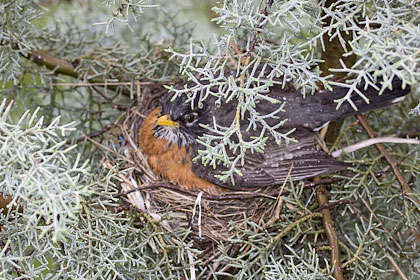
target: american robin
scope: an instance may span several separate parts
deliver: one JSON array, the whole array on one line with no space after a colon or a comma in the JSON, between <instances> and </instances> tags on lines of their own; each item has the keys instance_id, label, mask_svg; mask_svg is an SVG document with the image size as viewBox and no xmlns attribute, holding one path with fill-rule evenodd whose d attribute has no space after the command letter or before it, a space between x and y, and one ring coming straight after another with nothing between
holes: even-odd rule
<instances>
[{"instance_id":1,"label":"american robin","mask_svg":"<svg viewBox=\"0 0 420 280\"><path fill-rule=\"evenodd\" d=\"M357 107L358 111L354 110L348 102L344 102L338 110L334 100L344 97L349 89L337 86L331 91L323 90L305 98L290 84L286 86L274 85L267 95L272 98L285 102L284 110L265 120L273 128L280 120L287 119L286 123L277 129L283 133L295 127L294 132L290 136L298 140L287 145L283 144L279 146L270 134L266 133L267 139L263 153L246 152L244 165L239 167L242 175L234 175L234 182L228 180L224 182L215 177L228 168L223 166L211 167L202 165L200 161L193 161L199 150L203 150L204 146L196 141L198 137L210 132L201 125L211 125L214 117L219 125L229 126L235 117L237 104L233 101L226 103L217 101L215 97L209 96L199 107L195 99L195 106L191 106L184 96L178 97L172 103L169 99L160 106L154 109L145 119L139 133L139 143L142 150L148 157L148 163L153 170L170 181L190 190L201 190L211 194L220 193L227 189L241 190L249 188L257 188L282 183L285 179L292 165L291 180L299 180L346 169L349 165L335 160L326 153L318 149L315 143L314 138L316 131L330 121L349 116L389 106L402 100L404 96L410 92L409 86L403 87L400 79L395 78L392 83L392 89L386 89L379 97L378 90L370 86L365 89L363 84L357 88L369 99L369 104L357 94L353 94L352 101ZM250 139L261 132L262 127L258 126L249 128L249 114L239 122L243 139ZM263 115L277 111L279 105L261 99L256 105L256 111Z\"/></svg>"}]
</instances>

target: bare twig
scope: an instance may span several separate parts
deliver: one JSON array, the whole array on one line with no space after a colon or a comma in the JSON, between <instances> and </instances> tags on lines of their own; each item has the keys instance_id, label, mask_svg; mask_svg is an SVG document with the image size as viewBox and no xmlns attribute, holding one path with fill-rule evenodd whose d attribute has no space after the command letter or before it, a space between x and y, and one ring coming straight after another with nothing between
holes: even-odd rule
<instances>
[{"instance_id":1,"label":"bare twig","mask_svg":"<svg viewBox=\"0 0 420 280\"><path fill-rule=\"evenodd\" d=\"M110 125L106 125L103 129L95 131L87 135L84 135L79 137L75 139L70 139L66 141L66 144L77 143L85 140L85 139L97 137L103 134L111 129L115 127L115 125L113 124L108 124Z\"/></svg>"},{"instance_id":2,"label":"bare twig","mask_svg":"<svg viewBox=\"0 0 420 280\"><path fill-rule=\"evenodd\" d=\"M263 26L264 20L265 22L267 15L268 17L268 9L269 7L270 9L274 2L274 0L268 0L268 2L266 6L263 11L264 17L261 17L260 22L260 23L257 29L258 29L257 33L255 34L250 43L249 51L248 52L248 56L251 56L254 51L256 43L257 43L258 39L257 37L260 35L261 31L260 31Z\"/></svg>"},{"instance_id":3,"label":"bare twig","mask_svg":"<svg viewBox=\"0 0 420 280\"><path fill-rule=\"evenodd\" d=\"M345 200L341 200L339 201L326 203L323 205L314 210L313 212L320 212L325 209L329 209L334 207L343 205L348 204L353 204L357 201L354 200L346 199Z\"/></svg>"},{"instance_id":4,"label":"bare twig","mask_svg":"<svg viewBox=\"0 0 420 280\"><path fill-rule=\"evenodd\" d=\"M340 250L338 242L338 238L334 228L334 223L332 219L331 214L328 208L324 208L320 211L323 218L323 222L326 234L328 238L331 249L331 253L330 258L331 258L331 262L334 266L333 276L338 280L343 280L344 278L341 265L340 258ZM328 199L326 193L327 192L325 186L322 185L316 188L317 200L320 208L325 207L328 203Z\"/></svg>"},{"instance_id":5,"label":"bare twig","mask_svg":"<svg viewBox=\"0 0 420 280\"><path fill-rule=\"evenodd\" d=\"M373 138L365 140L338 150L337 150L330 154L335 158L339 156L344 152L345 153L350 153L369 146L372 145L380 143L392 143L411 144L415 144L419 145L420 144L420 140L416 139L401 138L393 137L375 137L377 138Z\"/></svg>"},{"instance_id":6,"label":"bare twig","mask_svg":"<svg viewBox=\"0 0 420 280\"><path fill-rule=\"evenodd\" d=\"M290 177L291 173L293 169L293 161L287 175L280 190L279 195L278 195L275 208L273 210L274 214L274 216L272 212L272 216L270 219L266 224L267 228L268 227L279 219L280 215L280 211L283 204L282 193L286 184Z\"/></svg>"},{"instance_id":7,"label":"bare twig","mask_svg":"<svg viewBox=\"0 0 420 280\"><path fill-rule=\"evenodd\" d=\"M215 253L206 260L203 264L203 266L206 266L207 265L213 260L222 254L222 251L219 251ZM233 245L234 244L230 244L226 246L226 251L230 250L230 249Z\"/></svg>"},{"instance_id":8,"label":"bare twig","mask_svg":"<svg viewBox=\"0 0 420 280\"><path fill-rule=\"evenodd\" d=\"M81 87L101 86L127 86L136 85L139 83L142 85L150 85L154 83L155 82L90 82L92 83L87 82L85 83L50 83L49 86L62 86Z\"/></svg>"},{"instance_id":9,"label":"bare twig","mask_svg":"<svg viewBox=\"0 0 420 280\"><path fill-rule=\"evenodd\" d=\"M55 56L48 52L43 50L37 49L33 49L29 54L25 55L21 53L22 56L30 60L39 65L44 66L48 69L52 70L56 74L61 74L75 78L79 78L79 73L76 69L80 62L76 60L71 61ZM89 82L96 83L99 85L107 87L109 89L116 91L120 85L115 85L102 80L93 78L88 80ZM11 44L13 49L18 49L17 44L11 43L8 41L2 41L0 44L3 45ZM130 90L126 88L121 88L121 93L127 96L130 96Z\"/></svg>"},{"instance_id":10,"label":"bare twig","mask_svg":"<svg viewBox=\"0 0 420 280\"><path fill-rule=\"evenodd\" d=\"M387 161L390 166L400 185L402 189L403 193L402 193L404 198L407 196L414 203L418 210L420 210L420 202L418 198L414 194L411 189L408 185L400 171L397 165L383 145L379 143L375 144L375 145L378 150L384 157ZM365 129L368 134L370 138L375 138L376 134L370 126L363 115L358 115L357 117L360 122L361 126Z\"/></svg>"},{"instance_id":11,"label":"bare twig","mask_svg":"<svg viewBox=\"0 0 420 280\"><path fill-rule=\"evenodd\" d=\"M125 111L131 106L123 105L122 105L114 103L112 99L108 97L99 90L94 87L91 88L91 89L101 96L113 109L116 109L121 111Z\"/></svg>"}]
</instances>

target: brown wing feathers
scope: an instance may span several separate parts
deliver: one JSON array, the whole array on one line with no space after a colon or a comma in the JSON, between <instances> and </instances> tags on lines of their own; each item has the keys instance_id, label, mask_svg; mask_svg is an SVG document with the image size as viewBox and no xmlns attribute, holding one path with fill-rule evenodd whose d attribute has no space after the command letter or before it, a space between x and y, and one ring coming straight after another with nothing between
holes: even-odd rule
<instances>
[{"instance_id":1,"label":"brown wing feathers","mask_svg":"<svg viewBox=\"0 0 420 280\"><path fill-rule=\"evenodd\" d=\"M274 85L268 96L287 102L284 107L285 112L279 112L276 118L266 119L268 124L273 127L277 124L279 120L288 119L285 126L278 128L288 132L292 127L296 129L291 136L299 142L278 146L270 135L266 133L267 140L264 153L246 153L244 166L238 166L244 176L234 175L234 185L230 180L223 182L215 177L228 169L222 166L215 168L201 165L201 161L191 162L190 168L193 174L205 180L212 186L217 185L232 189L261 187L283 183L292 167L291 180L298 180L346 169L348 165L335 160L327 154L317 148L314 142L315 129L327 122L335 119L389 106L401 100L401 97L410 92L409 86L403 88L402 81L396 78L392 81L393 88L384 90L382 96L378 96L378 90L370 86L366 90L362 84L358 89L371 101L367 104L359 95L353 94L352 100L360 110L356 111L346 102L337 110L335 100L343 97L348 92L346 88L335 87L333 92L321 92L303 99L299 92L290 85L283 88ZM213 115L221 126L230 126L235 115L236 104L232 101L219 107L214 105L215 97L209 96L203 110L195 113L199 118L201 124L212 124ZM173 120L183 120L182 116L191 113L184 110L189 110L190 106L185 106L185 99L177 98L174 103L165 103L167 109L163 114L173 114ZM261 133L261 126L253 130L246 131L249 121L249 115L245 115L245 117L241 122L241 130L244 140ZM256 110L262 115L268 115L278 109L278 104L273 104L267 101L259 101ZM196 183L186 182L189 180L181 180L176 176L166 176L164 171L155 170L169 179L191 189ZM195 137L201 133L202 127L195 125L187 127L181 125L182 133L190 133ZM192 157L196 157L204 147L192 140ZM143 149L151 150L143 143ZM175 144L170 147L182 149ZM166 162L158 166L165 166ZM153 132L149 131L152 138ZM168 157L165 161L171 160ZM154 157L150 154L150 158Z\"/></svg>"},{"instance_id":2,"label":"brown wing feathers","mask_svg":"<svg viewBox=\"0 0 420 280\"><path fill-rule=\"evenodd\" d=\"M215 169L208 167L204 167L198 163L193 163L193 172L202 175L205 179L221 186L232 189L259 187L267 186L282 183L286 178L293 163L291 178L293 181L346 169L349 165L336 161L324 152L317 149L314 143L312 132L304 130L297 132L299 138L299 143L290 143L288 146L284 145L279 146L273 141L267 141L267 145L263 154L256 153L252 154L250 153L246 155L245 160L246 164L241 169L243 176L235 176L233 185L231 181L223 182L219 181L215 176L225 169L221 166Z\"/></svg>"}]
</instances>

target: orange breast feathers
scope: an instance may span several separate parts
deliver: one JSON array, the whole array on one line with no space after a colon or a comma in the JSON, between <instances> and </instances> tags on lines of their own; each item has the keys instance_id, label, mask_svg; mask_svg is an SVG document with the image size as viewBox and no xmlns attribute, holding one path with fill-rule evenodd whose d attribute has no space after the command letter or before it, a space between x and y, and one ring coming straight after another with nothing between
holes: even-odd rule
<instances>
[{"instance_id":1,"label":"orange breast feathers","mask_svg":"<svg viewBox=\"0 0 420 280\"><path fill-rule=\"evenodd\" d=\"M157 116L160 111L160 107L158 107L149 114L144 121L139 133L139 138L140 146L144 154L148 156L148 162L151 168L158 174L164 177L170 181L177 184L189 190L201 190L211 194L221 194L223 191L220 187L205 180L195 175L191 170L192 163L190 153L188 153L185 146L179 148L178 143L170 143L165 139L156 138L154 135L154 129L158 118Z\"/></svg>"}]
</instances>

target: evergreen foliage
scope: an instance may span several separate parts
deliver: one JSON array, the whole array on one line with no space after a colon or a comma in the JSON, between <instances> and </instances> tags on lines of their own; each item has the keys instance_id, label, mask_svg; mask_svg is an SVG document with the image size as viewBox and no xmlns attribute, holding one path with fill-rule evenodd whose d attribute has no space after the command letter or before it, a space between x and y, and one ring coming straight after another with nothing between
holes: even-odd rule
<instances>
[{"instance_id":1,"label":"evergreen foliage","mask_svg":"<svg viewBox=\"0 0 420 280\"><path fill-rule=\"evenodd\" d=\"M170 204L164 209L167 214L158 216L133 208L121 212L122 201L117 196L131 170L123 152L124 138L113 135L112 128L121 124L121 111L125 112L134 101L139 102L163 89L203 100L211 93L225 102L234 98L240 101L237 119L249 111L252 123L261 123L281 146L296 140L273 129L255 109L255 105L274 84L292 83L304 96L336 84L349 88L347 95L337 101L337 108L357 95L365 97L356 87L359 83L373 84L381 77L384 90L396 76L412 87L412 93L401 105L369 114L369 123L378 135L419 138L420 44L420 3L415 0L358 1L354 0L321 1L307 0L228 0L210 4L202 1L86 0L55 1L51 0L0 0L0 205L0 279L379 279L418 279L420 275L420 203L420 145L384 144L387 154L372 147L341 155L340 159L353 164L350 171L334 176L329 185L327 207L322 209L316 190L296 181L286 185L287 194L276 200L258 198L262 204L269 204L267 215L274 215L276 208L281 209L279 218L271 223L257 223L244 215L244 224L228 223L225 231L234 232L227 242L215 242L209 252L190 236L194 228L170 227ZM202 162L209 165L223 164L231 168L219 177L227 181L239 170L245 151L263 152L265 133L252 140L228 136L236 134L239 126L235 122L224 128L216 123L210 129L214 134L199 140L207 147L200 155ZM362 141L370 137L350 118L344 124L330 151ZM323 74L320 67L328 38L337 39L344 52L338 66ZM341 259L330 258L333 247L327 237L337 236ZM331 213L336 233L331 233L323 222L326 208ZM356 56L356 63L350 66L345 58ZM236 156L226 157L227 149L237 151ZM347 79L333 79L333 75L344 75ZM342 276L337 275L336 266L342 267ZM204 8L190 10L188 5ZM181 80L186 85L182 88L177 87ZM110 167L110 159L119 163Z\"/></svg>"}]
</instances>

